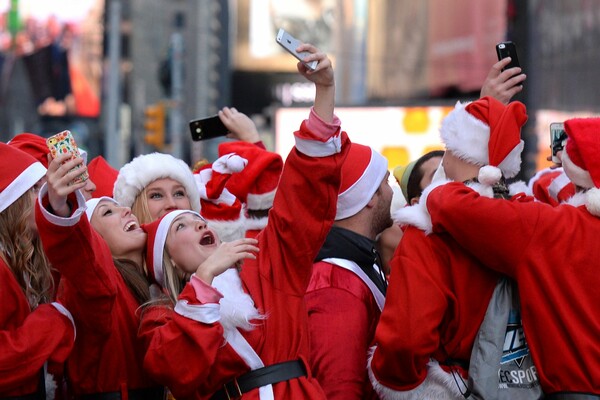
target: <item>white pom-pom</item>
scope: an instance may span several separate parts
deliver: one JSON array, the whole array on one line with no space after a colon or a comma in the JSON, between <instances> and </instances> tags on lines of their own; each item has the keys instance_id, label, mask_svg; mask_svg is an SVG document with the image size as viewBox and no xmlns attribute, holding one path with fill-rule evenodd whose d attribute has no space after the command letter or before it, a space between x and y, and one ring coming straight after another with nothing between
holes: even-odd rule
<instances>
[{"instance_id":1,"label":"white pom-pom","mask_svg":"<svg viewBox=\"0 0 600 400\"><path fill-rule=\"evenodd\" d=\"M591 188L586 192L585 199L585 204L587 209L592 215L600 217L600 188Z\"/></svg>"},{"instance_id":2,"label":"white pom-pom","mask_svg":"<svg viewBox=\"0 0 600 400\"><path fill-rule=\"evenodd\" d=\"M484 166L479 169L478 179L479 183L486 185L492 186L500 181L502 177L502 173L500 169L496 167L489 165Z\"/></svg>"},{"instance_id":3,"label":"white pom-pom","mask_svg":"<svg viewBox=\"0 0 600 400\"><path fill-rule=\"evenodd\" d=\"M244 169L248 162L247 160L239 156L234 153L230 153L222 156L213 163L212 168L215 171L224 174L228 174L240 172Z\"/></svg>"}]
</instances>

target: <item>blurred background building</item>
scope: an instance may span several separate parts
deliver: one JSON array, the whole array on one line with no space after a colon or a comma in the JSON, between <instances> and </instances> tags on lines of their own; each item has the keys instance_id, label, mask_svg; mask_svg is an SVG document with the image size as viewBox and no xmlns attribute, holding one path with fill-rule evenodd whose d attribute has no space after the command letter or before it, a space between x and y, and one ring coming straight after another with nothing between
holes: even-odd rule
<instances>
[{"instance_id":1,"label":"blurred background building","mask_svg":"<svg viewBox=\"0 0 600 400\"><path fill-rule=\"evenodd\" d=\"M587 0L453 0L187 0L0 0L0 135L2 142L23 131L47 136L65 128L73 131L77 141L93 155L102 154L117 168L138 154L154 151L169 152L191 163L201 158L214 159L219 139L192 143L188 127L189 120L214 115L222 106L234 106L254 119L268 148L285 154L291 146L290 135L304 117L314 95L312 87L295 72L295 60L275 43L276 31L282 26L300 40L313 43L331 55L336 69L338 113L354 141L368 144L385 154L393 168L439 146L438 125L457 100L474 100L492 64L496 61L495 44L504 40L514 40L527 79L524 91L515 98L528 105L529 121L523 134L526 142L523 178L548 165L550 122L596 114L600 99L594 80L600 57L594 46L600 38L600 3Z\"/></svg>"}]
</instances>

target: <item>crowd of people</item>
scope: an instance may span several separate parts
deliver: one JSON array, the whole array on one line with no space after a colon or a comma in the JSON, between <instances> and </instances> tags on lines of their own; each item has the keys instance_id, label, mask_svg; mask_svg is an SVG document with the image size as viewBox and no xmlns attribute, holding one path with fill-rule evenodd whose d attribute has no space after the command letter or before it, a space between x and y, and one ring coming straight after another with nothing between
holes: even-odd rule
<instances>
[{"instance_id":1,"label":"crowd of people","mask_svg":"<svg viewBox=\"0 0 600 400\"><path fill-rule=\"evenodd\" d=\"M192 166L166 153L141 154L116 171L100 156L88 161L85 154L51 157L43 137L25 132L0 145L0 296L0 399L343 399L600 399L600 299L600 279L595 262L600 252L593 240L600 227L600 118L565 120L566 145L559 155L562 167L540 171L527 185L508 184L519 173L523 146L521 130L528 118L525 105L512 99L527 78L518 67L504 70L510 58L494 63L477 100L457 103L439 127L445 151L434 151L393 172L406 205L395 208L388 161L371 147L352 142L352 127L343 126L335 114L335 79L331 59L308 43L297 49L310 53L304 61L318 61L315 71L298 62L298 72L315 86L314 106L294 135L295 145L285 160L265 148L251 119L231 107L218 112L234 139L219 145L219 158ZM77 180L87 170L89 179Z\"/></svg>"}]
</instances>

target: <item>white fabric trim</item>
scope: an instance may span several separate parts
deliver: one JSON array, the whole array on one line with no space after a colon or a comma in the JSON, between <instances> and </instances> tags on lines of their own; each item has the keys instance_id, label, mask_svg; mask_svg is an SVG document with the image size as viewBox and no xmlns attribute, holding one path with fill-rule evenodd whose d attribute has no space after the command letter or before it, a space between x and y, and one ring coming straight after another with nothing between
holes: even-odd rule
<instances>
[{"instance_id":1,"label":"white fabric trim","mask_svg":"<svg viewBox=\"0 0 600 400\"><path fill-rule=\"evenodd\" d=\"M70 217L63 218L55 215L51 213L43 207L42 203L42 199L47 195L48 190L46 182L42 187L38 195L38 201L42 214L46 220L55 225L60 226L67 227L76 225L79 221L81 217L84 213L86 209L86 204L84 196L83 196L78 189L75 193L77 201L77 208Z\"/></svg>"},{"instance_id":2,"label":"white fabric trim","mask_svg":"<svg viewBox=\"0 0 600 400\"><path fill-rule=\"evenodd\" d=\"M557 201L559 201L558 197L560 192L567 186L572 183L563 171L562 173L555 178L548 187L548 191L551 197Z\"/></svg>"},{"instance_id":3,"label":"white fabric trim","mask_svg":"<svg viewBox=\"0 0 600 400\"><path fill-rule=\"evenodd\" d=\"M67 317L70 321L73 327L74 333L74 341L76 338L76 327L72 314L61 304L57 302L52 302L51 305L62 314Z\"/></svg>"},{"instance_id":4,"label":"white fabric trim","mask_svg":"<svg viewBox=\"0 0 600 400\"><path fill-rule=\"evenodd\" d=\"M388 171L388 163L387 159L377 152L371 149L371 156L367 167L357 181L352 184L348 189L338 195L337 204L337 208L335 220L341 220L353 216L366 206L378 189L385 176Z\"/></svg>"},{"instance_id":5,"label":"white fabric trim","mask_svg":"<svg viewBox=\"0 0 600 400\"><path fill-rule=\"evenodd\" d=\"M39 161L31 164L14 179L4 190L0 192L0 212L2 212L19 198L39 181L46 173L46 169Z\"/></svg>"},{"instance_id":6,"label":"white fabric trim","mask_svg":"<svg viewBox=\"0 0 600 400\"><path fill-rule=\"evenodd\" d=\"M322 261L330 263L350 271L359 277L369 288L378 306L380 311L383 309L385 302L385 297L383 294L366 274L355 262L350 261L346 259L334 258L327 258L322 260Z\"/></svg>"},{"instance_id":7,"label":"white fabric trim","mask_svg":"<svg viewBox=\"0 0 600 400\"><path fill-rule=\"evenodd\" d=\"M275 195L276 191L276 188L271 191L266 193L259 194L255 194L249 193L246 198L246 205L248 209L255 210L265 210L270 209L273 205Z\"/></svg>"},{"instance_id":8,"label":"white fabric trim","mask_svg":"<svg viewBox=\"0 0 600 400\"><path fill-rule=\"evenodd\" d=\"M437 178L434 176L432 183L425 188L422 193L419 202L412 206L404 207L392 213L392 218L396 224L405 225L412 225L425 232L426 236L432 233L432 224L431 217L426 204L430 192L439 186L444 185L452 181L444 177L443 169L437 169L436 174L441 170Z\"/></svg>"},{"instance_id":9,"label":"white fabric trim","mask_svg":"<svg viewBox=\"0 0 600 400\"><path fill-rule=\"evenodd\" d=\"M249 217L251 218L246 218L245 222L245 226L246 230L261 230L265 228L268 222L268 217L254 218Z\"/></svg>"},{"instance_id":10,"label":"white fabric trim","mask_svg":"<svg viewBox=\"0 0 600 400\"><path fill-rule=\"evenodd\" d=\"M590 173L577 165L571 160L567 152L563 150L561 159L564 171L569 179L576 185L586 189L594 187L594 184L592 179Z\"/></svg>"},{"instance_id":11,"label":"white fabric trim","mask_svg":"<svg viewBox=\"0 0 600 400\"><path fill-rule=\"evenodd\" d=\"M244 361L249 366L251 370L255 370L265 366L263 362L258 355L242 335L238 329L228 329L224 331L224 336L228 343L234 350ZM259 387L259 396L260 400L274 400L274 395L272 385L271 384Z\"/></svg>"},{"instance_id":12,"label":"white fabric trim","mask_svg":"<svg viewBox=\"0 0 600 400\"><path fill-rule=\"evenodd\" d=\"M341 135L338 134L329 138L327 141L323 142L312 139L305 139L295 136L295 146L298 151L310 157L326 157L341 152Z\"/></svg>"},{"instance_id":13,"label":"white fabric trim","mask_svg":"<svg viewBox=\"0 0 600 400\"><path fill-rule=\"evenodd\" d=\"M107 200L113 202L113 203L118 205L118 204L113 198L105 196L103 196L99 198L93 198L87 201L86 202L86 210L85 212L89 222L90 221L91 221L94 212L99 203L103 200Z\"/></svg>"},{"instance_id":14,"label":"white fabric trim","mask_svg":"<svg viewBox=\"0 0 600 400\"><path fill-rule=\"evenodd\" d=\"M199 305L191 304L186 300L178 300L175 306L174 311L180 315L189 319L206 324L211 324L220 320L220 305L217 303L210 303Z\"/></svg>"}]
</instances>

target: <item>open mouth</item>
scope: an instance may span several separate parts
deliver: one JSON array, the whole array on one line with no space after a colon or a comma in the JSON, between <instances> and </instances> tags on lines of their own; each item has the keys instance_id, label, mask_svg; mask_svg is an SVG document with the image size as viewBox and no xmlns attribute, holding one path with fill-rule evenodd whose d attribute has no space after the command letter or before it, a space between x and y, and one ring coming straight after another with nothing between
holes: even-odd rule
<instances>
[{"instance_id":1,"label":"open mouth","mask_svg":"<svg viewBox=\"0 0 600 400\"><path fill-rule=\"evenodd\" d=\"M132 231L138 228L138 224L134 221L130 221L125 225L124 230L125 231L127 232Z\"/></svg>"},{"instance_id":2,"label":"open mouth","mask_svg":"<svg viewBox=\"0 0 600 400\"><path fill-rule=\"evenodd\" d=\"M215 243L215 238L213 233L209 231L205 232L207 233L204 233L200 241L200 245L205 246L211 245Z\"/></svg>"}]
</instances>

